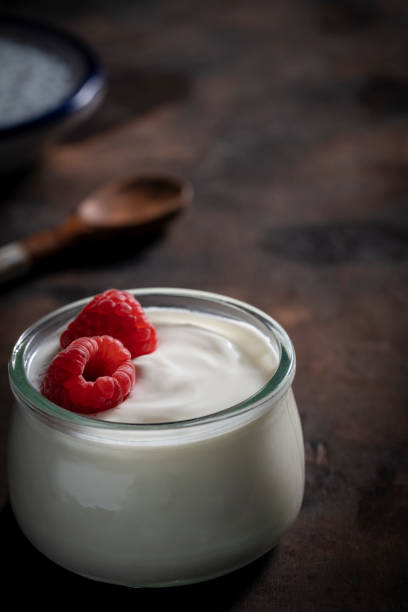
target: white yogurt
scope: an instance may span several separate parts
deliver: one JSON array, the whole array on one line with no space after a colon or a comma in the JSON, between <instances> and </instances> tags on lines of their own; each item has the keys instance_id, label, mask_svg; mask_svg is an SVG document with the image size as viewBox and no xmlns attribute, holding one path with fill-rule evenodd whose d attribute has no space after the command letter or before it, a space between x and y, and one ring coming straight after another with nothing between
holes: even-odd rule
<instances>
[{"instance_id":1,"label":"white yogurt","mask_svg":"<svg viewBox=\"0 0 408 612\"><path fill-rule=\"evenodd\" d=\"M137 357L134 361L136 368L136 384L127 400L113 409L96 414L95 418L116 422L145 423L170 422L195 418L217 412L245 400L260 390L272 376L277 366L278 359L273 346L264 334L246 323L212 315L174 309L151 309L145 311L157 331L158 345L153 353ZM54 355L60 350L59 343L60 329L31 357L28 377L39 390L46 369Z\"/></svg>"},{"instance_id":2,"label":"white yogurt","mask_svg":"<svg viewBox=\"0 0 408 612\"><path fill-rule=\"evenodd\" d=\"M155 586L195 582L222 574L242 566L269 551L297 516L302 500L304 484L304 459L301 426L289 380L275 392L265 387L247 409L218 418L204 417L193 424L187 422L138 426L87 419L72 415L69 419L29 408L29 400L12 373L13 390L18 400L13 414L9 447L9 471L11 504L21 528L34 545L52 560L77 573L109 582L131 586ZM169 419L179 402L174 401L181 378L174 372L165 380L163 365L169 357L172 365L176 362L178 332L184 346L188 344L190 357L180 350L180 368L186 367L194 381L203 368L216 382L216 387L200 382L199 393L188 385L181 391L182 407L178 416L184 418L217 410L259 391L276 367L277 354L272 332L262 332L245 322L206 314L189 315L167 311L150 313L158 328L160 338L156 356L142 358L153 367L139 374L141 389L118 409L124 420L145 418L149 402L157 420ZM33 338L31 356L53 352L48 338L60 330L61 320L53 328L43 322L30 334ZM208 299L207 293L174 291L178 296L185 295L186 301ZM157 395L148 379L154 370L160 377ZM36 377L36 360L28 357L30 375ZM238 377L233 377L234 366L240 368ZM199 395L204 393L209 400L208 405ZM233 383L238 392L228 390ZM263 314L255 311L254 318Z\"/></svg>"}]
</instances>

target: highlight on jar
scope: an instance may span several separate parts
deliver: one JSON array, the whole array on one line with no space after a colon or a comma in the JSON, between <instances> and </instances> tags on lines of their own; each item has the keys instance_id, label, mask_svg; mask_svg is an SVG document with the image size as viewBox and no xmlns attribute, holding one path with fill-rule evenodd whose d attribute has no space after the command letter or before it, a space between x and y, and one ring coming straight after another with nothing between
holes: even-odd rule
<instances>
[{"instance_id":1,"label":"highlight on jar","mask_svg":"<svg viewBox=\"0 0 408 612\"><path fill-rule=\"evenodd\" d=\"M295 374L295 353L287 333L273 318L249 304L221 295L187 289L151 288L123 291L112 289L52 312L24 332L14 348L9 366L10 382L15 399L9 434L8 456L10 501L19 526L34 546L54 562L78 574L101 581L135 587L159 587L200 582L239 569L272 549L299 514L304 492L304 452L301 425L291 385Z\"/></svg>"}]
</instances>

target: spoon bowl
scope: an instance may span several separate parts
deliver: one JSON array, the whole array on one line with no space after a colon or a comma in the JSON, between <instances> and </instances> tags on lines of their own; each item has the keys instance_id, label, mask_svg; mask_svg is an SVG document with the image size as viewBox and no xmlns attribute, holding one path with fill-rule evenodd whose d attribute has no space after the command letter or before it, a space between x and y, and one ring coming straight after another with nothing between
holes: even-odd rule
<instances>
[{"instance_id":1,"label":"spoon bowl","mask_svg":"<svg viewBox=\"0 0 408 612\"><path fill-rule=\"evenodd\" d=\"M159 220L163 222L185 208L192 198L192 190L189 184L170 177L159 177L151 176L135 177L106 184L88 197L77 208L76 214L87 226L95 228L123 228L140 227Z\"/></svg>"}]
</instances>

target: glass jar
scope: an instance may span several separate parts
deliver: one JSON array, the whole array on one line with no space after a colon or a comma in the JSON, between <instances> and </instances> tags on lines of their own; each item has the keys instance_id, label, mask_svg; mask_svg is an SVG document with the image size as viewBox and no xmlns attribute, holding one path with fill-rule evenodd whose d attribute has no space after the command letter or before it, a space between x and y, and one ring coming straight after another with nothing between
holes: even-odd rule
<instances>
[{"instance_id":1,"label":"glass jar","mask_svg":"<svg viewBox=\"0 0 408 612\"><path fill-rule=\"evenodd\" d=\"M49 336L76 316L88 300L73 303L48 315L29 328L18 340L10 361L10 382L16 400L10 427L8 466L11 504L20 527L32 544L53 561L76 573L102 581L136 587L176 585L201 581L221 575L241 567L266 553L296 518L302 502L304 486L304 453L301 426L291 386L295 371L295 356L292 344L282 327L268 315L249 305L227 297L199 291L172 289L130 290L146 309L150 306L193 310L243 321L255 327L269 338L279 357L278 369L264 387L243 402L213 414L189 420L150 424L113 423L72 413L48 401L28 380L27 370L38 349Z\"/></svg>"}]
</instances>

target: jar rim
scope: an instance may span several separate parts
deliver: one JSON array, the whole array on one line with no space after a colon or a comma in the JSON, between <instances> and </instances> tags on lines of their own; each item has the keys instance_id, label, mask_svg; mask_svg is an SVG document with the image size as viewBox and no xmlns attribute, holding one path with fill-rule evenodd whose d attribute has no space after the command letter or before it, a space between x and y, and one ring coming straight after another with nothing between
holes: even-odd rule
<instances>
[{"instance_id":1,"label":"jar rim","mask_svg":"<svg viewBox=\"0 0 408 612\"><path fill-rule=\"evenodd\" d=\"M89 302L92 296L73 302L53 311L40 319L26 330L18 339L13 349L9 363L9 377L12 390L16 397L35 411L68 424L113 431L154 431L173 430L214 423L240 415L260 407L271 400L275 402L281 397L292 383L296 367L296 359L294 347L287 333L277 321L261 310L243 301L217 293L183 288L152 287L126 290L137 298L150 295L202 299L232 307L253 316L271 332L279 348L279 363L274 373L261 389L254 394L242 401L219 411L206 415L178 421L147 423L134 423L107 421L72 412L55 404L42 395L32 384L28 378L26 371L25 351L40 329L54 319L72 310L79 309Z\"/></svg>"}]
</instances>

